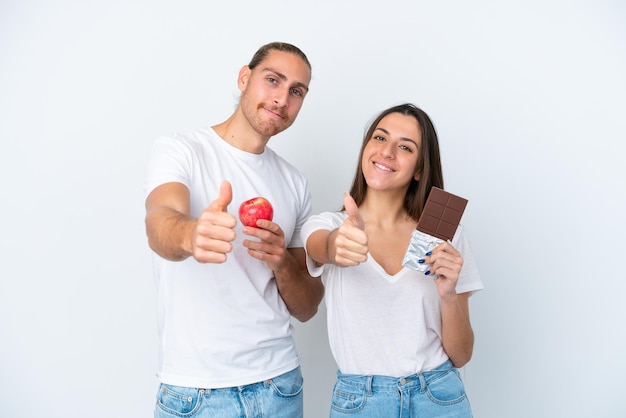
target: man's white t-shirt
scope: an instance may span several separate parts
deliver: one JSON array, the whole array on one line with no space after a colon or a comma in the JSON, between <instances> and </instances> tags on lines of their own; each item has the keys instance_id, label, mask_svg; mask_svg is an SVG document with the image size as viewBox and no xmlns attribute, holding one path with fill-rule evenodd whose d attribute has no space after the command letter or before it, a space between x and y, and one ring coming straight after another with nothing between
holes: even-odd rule
<instances>
[{"instance_id":1,"label":"man's white t-shirt","mask_svg":"<svg viewBox=\"0 0 626 418\"><path fill-rule=\"evenodd\" d=\"M355 267L340 267L330 264L319 267L307 254L307 266L312 277L321 275L325 286L325 301L327 308L328 333L331 350L340 371L346 374L375 375L402 377L433 369L448 359L442 345L440 298L433 278L421 272L405 267L394 275L388 275L370 254L367 261ZM468 241L460 225L451 244L461 253L464 262L456 288L457 293L474 292L483 288ZM302 229L302 239L304 243L312 233L320 229L333 230L342 225L347 216L346 212L327 212L310 217Z\"/></svg>"},{"instance_id":2,"label":"man's white t-shirt","mask_svg":"<svg viewBox=\"0 0 626 418\"><path fill-rule=\"evenodd\" d=\"M154 254L154 272L158 296L158 322L160 349L158 376L161 382L179 386L206 388L232 387L262 381L291 370L300 365L293 338L289 312L278 291L273 274L266 264L250 256L242 243L242 239L255 239L242 233L243 225L238 220L233 250L224 264L200 263L191 257L181 261L168 261ZM299 230L311 212L311 197L306 179L298 170L267 147L262 154L250 154L232 146L219 137L211 127L159 138L153 144L146 177L146 196L159 185L170 182L180 182L189 188L191 199L191 216L196 217L218 197L221 182L226 179L232 184L233 198L227 210L238 219L238 207L243 201L259 196L267 198L274 208L274 220L284 231L287 247L302 247Z\"/></svg>"}]
</instances>

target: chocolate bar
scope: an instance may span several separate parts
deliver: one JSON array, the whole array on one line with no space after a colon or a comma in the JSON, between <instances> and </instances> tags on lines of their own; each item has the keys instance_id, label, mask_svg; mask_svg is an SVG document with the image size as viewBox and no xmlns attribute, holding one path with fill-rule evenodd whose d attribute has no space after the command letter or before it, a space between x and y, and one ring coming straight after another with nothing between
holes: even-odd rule
<instances>
[{"instance_id":1,"label":"chocolate bar","mask_svg":"<svg viewBox=\"0 0 626 418\"><path fill-rule=\"evenodd\" d=\"M443 242L452 240L457 229L462 215L468 202L467 200L436 187L432 187L424 208L419 220L416 228L413 232L402 263L406 267L423 272L431 268L426 264L422 262L427 253ZM434 274L429 277L436 277Z\"/></svg>"},{"instance_id":2,"label":"chocolate bar","mask_svg":"<svg viewBox=\"0 0 626 418\"><path fill-rule=\"evenodd\" d=\"M450 193L437 187L432 187L424 208L417 225L417 230L446 241L452 240L468 201L468 200Z\"/></svg>"}]
</instances>

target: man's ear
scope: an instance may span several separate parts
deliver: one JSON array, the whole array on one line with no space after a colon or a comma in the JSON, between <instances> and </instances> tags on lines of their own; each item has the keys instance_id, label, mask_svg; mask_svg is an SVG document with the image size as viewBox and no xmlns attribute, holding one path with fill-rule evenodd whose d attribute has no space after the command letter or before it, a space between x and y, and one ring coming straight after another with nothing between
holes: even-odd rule
<instances>
[{"instance_id":1,"label":"man's ear","mask_svg":"<svg viewBox=\"0 0 626 418\"><path fill-rule=\"evenodd\" d=\"M238 77L238 86L241 91L245 90L247 84L250 76L251 72L250 68L246 65L245 65L240 69Z\"/></svg>"}]
</instances>

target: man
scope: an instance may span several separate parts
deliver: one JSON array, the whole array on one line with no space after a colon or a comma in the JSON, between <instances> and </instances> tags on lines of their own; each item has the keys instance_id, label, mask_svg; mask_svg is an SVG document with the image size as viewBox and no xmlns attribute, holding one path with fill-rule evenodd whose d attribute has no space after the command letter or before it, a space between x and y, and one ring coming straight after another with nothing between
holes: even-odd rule
<instances>
[{"instance_id":1,"label":"man","mask_svg":"<svg viewBox=\"0 0 626 418\"><path fill-rule=\"evenodd\" d=\"M159 389L155 417L172 417L194 412L194 417L299 417L303 415L302 379L289 316L305 322L314 315L323 296L323 284L306 273L304 252L299 230L311 212L311 199L306 179L300 172L266 146L270 138L290 126L298 114L309 88L311 66L305 54L292 44L274 42L260 47L248 65L241 67L237 81L242 94L235 112L225 121L214 126L156 139L148 166L146 184L146 227L149 244L155 255L155 275L158 293L158 311L160 342ZM240 203L258 195L267 198L274 208L274 221L258 220L255 227L243 226L236 217Z\"/></svg>"}]
</instances>

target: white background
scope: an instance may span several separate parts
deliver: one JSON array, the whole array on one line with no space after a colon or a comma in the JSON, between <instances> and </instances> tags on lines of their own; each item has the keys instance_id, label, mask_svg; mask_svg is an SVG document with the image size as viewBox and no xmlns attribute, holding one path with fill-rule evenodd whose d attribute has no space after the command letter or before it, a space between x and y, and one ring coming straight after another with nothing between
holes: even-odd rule
<instances>
[{"instance_id":1,"label":"white background","mask_svg":"<svg viewBox=\"0 0 626 418\"><path fill-rule=\"evenodd\" d=\"M260 45L279 39L301 46L313 64L311 91L294 126L269 144L304 171L311 181L315 212L337 209L351 181L363 130L378 110L411 100L431 114L440 135L447 189L470 200L462 221L471 239L486 289L470 299L471 316L476 336L475 354L464 374L476 417L623 417L626 359L624 246L626 195L623 149L626 129L626 6L620 0L558 1L346 1L276 2L3 0L0 4L0 213L0 415L7 417L151 417L157 384L155 376L157 346L155 292L143 221L143 176L150 145L157 136L221 122L232 113L237 101L236 75ZM324 306L314 320L295 326L305 381L306 417L326 417L335 368L327 346Z\"/></svg>"}]
</instances>

